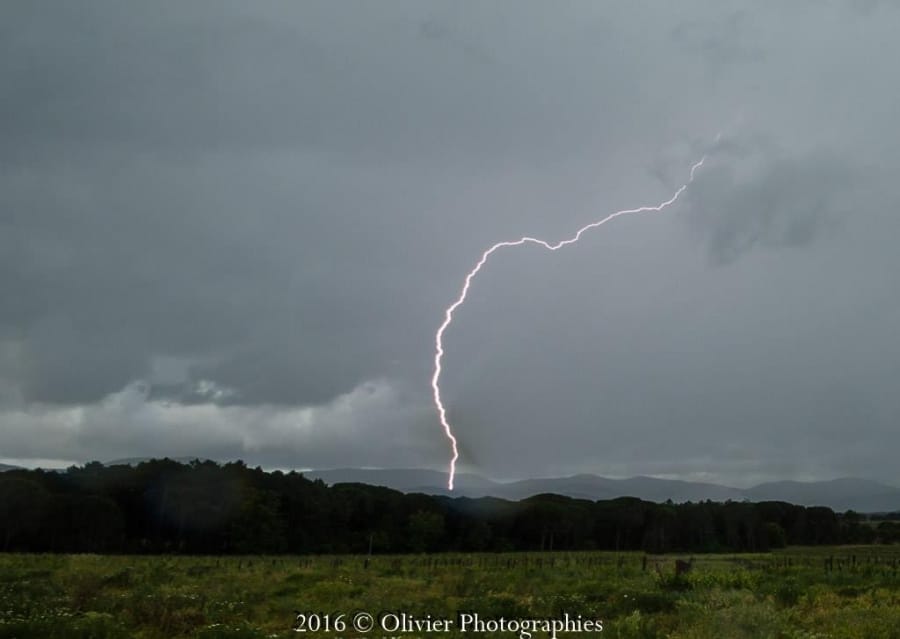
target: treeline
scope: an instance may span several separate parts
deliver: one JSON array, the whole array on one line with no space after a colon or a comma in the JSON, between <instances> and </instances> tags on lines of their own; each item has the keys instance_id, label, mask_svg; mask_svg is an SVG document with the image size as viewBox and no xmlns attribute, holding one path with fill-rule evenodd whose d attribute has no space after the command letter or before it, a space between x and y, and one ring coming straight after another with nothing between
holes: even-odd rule
<instances>
[{"instance_id":1,"label":"treeline","mask_svg":"<svg viewBox=\"0 0 900 639\"><path fill-rule=\"evenodd\" d=\"M517 502L488 498L476 499L407 494L385 488L359 484L326 485L297 473L265 472L238 462L221 465L207 461L182 464L169 460L155 460L134 466L105 466L96 462L59 472L16 470L0 474L0 548L4 551L57 552L152 553L386 553L455 551L618 550L717 552L761 551L791 545L900 542L900 523L885 521L874 526L853 511L838 515L828 508L797 506L781 502L656 504L629 497L597 502L544 494Z\"/></svg>"}]
</instances>

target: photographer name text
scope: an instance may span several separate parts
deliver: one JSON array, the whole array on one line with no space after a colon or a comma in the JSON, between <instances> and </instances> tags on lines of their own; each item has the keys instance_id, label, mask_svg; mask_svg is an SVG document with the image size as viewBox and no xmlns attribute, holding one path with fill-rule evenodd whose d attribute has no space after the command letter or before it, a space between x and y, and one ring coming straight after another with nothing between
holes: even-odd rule
<instances>
[{"instance_id":1,"label":"photographer name text","mask_svg":"<svg viewBox=\"0 0 900 639\"><path fill-rule=\"evenodd\" d=\"M453 618L430 615L418 616L404 612L382 612L376 615L363 611L348 614L297 613L292 629L299 633L352 633L359 636L371 633L376 636L385 633L394 637L410 634L420 635L448 633L452 631L477 634L486 633L510 633L520 639L530 639L537 633L546 634L552 639L568 633L598 633L603 631L603 620L567 614L554 618L500 617L486 617L474 612L460 612Z\"/></svg>"}]
</instances>

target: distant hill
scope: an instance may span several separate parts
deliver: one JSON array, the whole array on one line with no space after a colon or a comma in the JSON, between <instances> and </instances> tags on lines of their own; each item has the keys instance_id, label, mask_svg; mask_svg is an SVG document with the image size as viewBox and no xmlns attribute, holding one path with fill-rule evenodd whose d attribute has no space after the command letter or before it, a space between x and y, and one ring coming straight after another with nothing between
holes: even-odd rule
<instances>
[{"instance_id":1,"label":"distant hill","mask_svg":"<svg viewBox=\"0 0 900 639\"><path fill-rule=\"evenodd\" d=\"M550 492L578 498L593 499L612 499L624 496L638 497L650 501L663 502L669 499L676 502L711 500L715 501L738 500L744 498L737 489L706 483L659 479L640 476L627 479L611 479L589 474L581 474L569 477L546 479L532 479L508 483L506 487L511 498L520 499L531 495Z\"/></svg>"},{"instance_id":2,"label":"distant hill","mask_svg":"<svg viewBox=\"0 0 900 639\"><path fill-rule=\"evenodd\" d=\"M157 458L143 457L134 457L132 458L123 458L104 462L104 466L112 466L121 465L136 466L144 462L152 461ZM181 456L177 457L167 457L167 459L183 464L188 464L198 459L202 462L207 461L212 461L214 460L200 459L195 456Z\"/></svg>"},{"instance_id":3,"label":"distant hill","mask_svg":"<svg viewBox=\"0 0 900 639\"><path fill-rule=\"evenodd\" d=\"M3 472L13 470L21 469L22 467L6 464L0 464L0 472Z\"/></svg>"},{"instance_id":4,"label":"distant hill","mask_svg":"<svg viewBox=\"0 0 900 639\"><path fill-rule=\"evenodd\" d=\"M531 479L508 482L500 482L472 473L456 474L455 489L452 493L446 487L447 477L445 472L423 469L384 469L338 468L334 469L303 471L304 476L330 484L343 483L360 483L387 487L407 493L419 493L468 497L494 497L512 500L521 500L534 495L552 493L580 499L604 500L627 496L655 502L670 500L676 503L706 501L781 501L804 506L825 506L839 512L853 510L863 513L900 512L900 489L874 481L856 478L843 478L815 482L781 481L764 483L747 489L742 489L709 483L664 479L642 476L623 479L613 479L591 474L580 474L567 477ZM134 457L108 461L105 465L135 465L151 459ZM169 458L180 463L189 463L198 458L193 456ZM15 466L0 464L0 472L15 469Z\"/></svg>"},{"instance_id":5,"label":"distant hill","mask_svg":"<svg viewBox=\"0 0 900 639\"><path fill-rule=\"evenodd\" d=\"M786 501L801 505L826 505L837 511L844 511L850 509L860 512L883 512L900 510L900 489L873 481L855 478L840 478L836 480L812 482L784 481L765 483L743 491L751 501L774 500Z\"/></svg>"},{"instance_id":6,"label":"distant hill","mask_svg":"<svg viewBox=\"0 0 900 639\"><path fill-rule=\"evenodd\" d=\"M781 481L761 484L748 489L741 489L708 483L661 479L641 476L625 479L612 479L590 474L583 474L559 478L532 479L510 482L498 482L478 475L461 473L456 476L454 496L481 497L489 496L517 500L538 494L553 493L576 498L595 500L628 496L656 502L671 500L677 503L689 501L782 501L805 506L827 506L837 511L884 512L900 510L900 489L869 480L850 478L813 482ZM446 473L419 469L344 469L305 471L304 476L321 479L328 484L353 482L384 486L405 492L420 492L428 494L451 494L446 487Z\"/></svg>"},{"instance_id":7,"label":"distant hill","mask_svg":"<svg viewBox=\"0 0 900 639\"><path fill-rule=\"evenodd\" d=\"M326 484L345 483L361 483L392 488L407 493L450 494L446 486L448 476L444 472L422 469L372 469L343 468L339 469L304 471L304 476L314 479L322 479ZM454 495L465 496L501 496L493 494L501 489L505 485L475 474L458 473L456 477Z\"/></svg>"}]
</instances>

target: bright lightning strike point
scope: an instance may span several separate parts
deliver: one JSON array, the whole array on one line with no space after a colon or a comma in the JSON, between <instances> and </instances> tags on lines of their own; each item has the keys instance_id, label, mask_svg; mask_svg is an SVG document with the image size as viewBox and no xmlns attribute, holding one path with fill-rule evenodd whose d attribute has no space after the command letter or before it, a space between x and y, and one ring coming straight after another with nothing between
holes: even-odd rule
<instances>
[{"instance_id":1,"label":"bright lightning strike point","mask_svg":"<svg viewBox=\"0 0 900 639\"><path fill-rule=\"evenodd\" d=\"M659 212L673 204L694 180L695 173L704 163L706 159L705 154L700 160L691 166L688 180L668 199L657 205L617 211L599 220L582 227L571 238L552 244L544 240L526 236L517 240L498 242L486 250L474 267L466 276L459 297L445 310L445 318L435 334L435 366L431 384L433 391L433 398L444 433L451 443L452 455L449 466L448 489L453 491L457 460L459 456L457 439L453 432L447 416L446 409L442 401L439 381L442 371L442 359L444 354L443 336L453 319L453 314L466 300L472 281L495 251L502 248L520 246L526 244L537 244L549 250L554 251L577 242L586 231L596 228L620 216L646 212ZM721 133L715 138L718 142Z\"/></svg>"}]
</instances>

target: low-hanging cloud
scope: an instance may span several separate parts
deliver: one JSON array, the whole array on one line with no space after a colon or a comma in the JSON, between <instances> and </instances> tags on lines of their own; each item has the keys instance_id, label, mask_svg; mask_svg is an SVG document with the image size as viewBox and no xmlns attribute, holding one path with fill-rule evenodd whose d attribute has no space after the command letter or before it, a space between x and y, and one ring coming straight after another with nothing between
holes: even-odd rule
<instances>
[{"instance_id":1,"label":"low-hanging cloud","mask_svg":"<svg viewBox=\"0 0 900 639\"><path fill-rule=\"evenodd\" d=\"M93 405L84 407L34 406L0 410L4 428L4 460L57 460L61 463L91 460L107 461L137 457L196 457L223 460L241 459L271 467L294 468L334 466L403 466L411 449L421 458L436 461L438 452L422 429L417 428L431 408L411 402L403 389L386 380L377 379L366 382L324 404L292 408L273 406L223 406L212 402L174 403L149 396L147 383L137 382Z\"/></svg>"}]
</instances>

